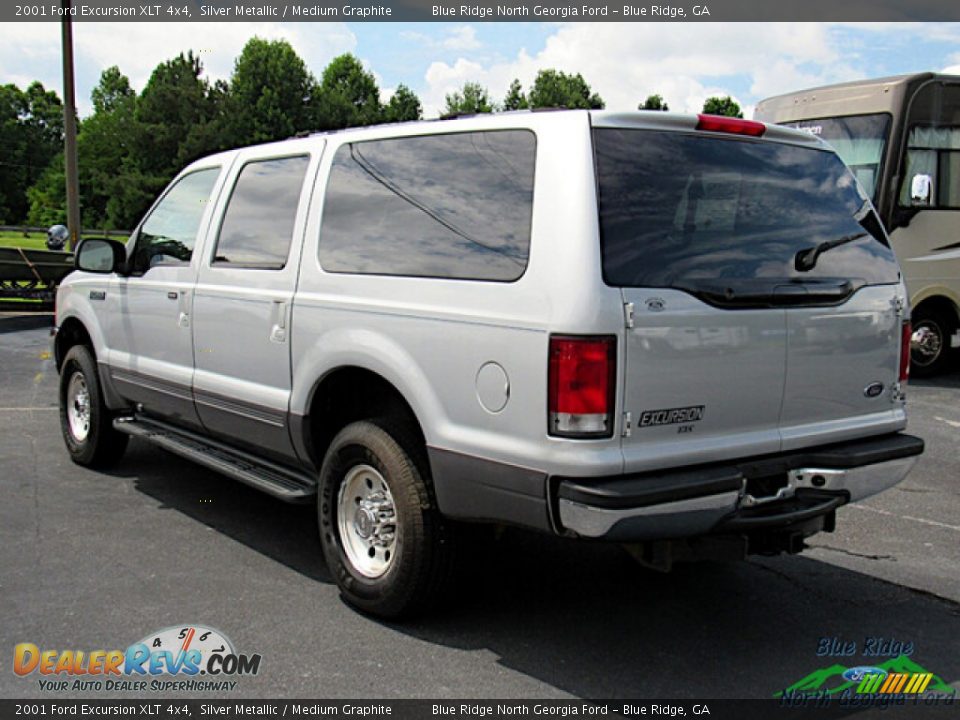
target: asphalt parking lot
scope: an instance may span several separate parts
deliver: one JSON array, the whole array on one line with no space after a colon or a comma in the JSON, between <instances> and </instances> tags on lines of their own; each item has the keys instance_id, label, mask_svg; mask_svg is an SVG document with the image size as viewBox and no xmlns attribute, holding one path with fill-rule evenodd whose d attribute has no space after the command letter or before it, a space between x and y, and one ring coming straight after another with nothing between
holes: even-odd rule
<instances>
[{"instance_id":1,"label":"asphalt parking lot","mask_svg":"<svg viewBox=\"0 0 960 720\"><path fill-rule=\"evenodd\" d=\"M830 663L863 664L863 658L817 658L821 637L856 642L860 650L867 637L914 644L912 660L960 688L960 374L909 385L910 431L926 439L927 451L908 480L892 491L839 511L837 532L814 537L811 550L799 556L685 566L665 575L642 569L617 547L559 540L510 530L472 549L460 570L455 601L433 615L410 624L387 624L360 615L342 603L322 561L312 507L287 505L135 440L122 463L108 474L74 467L62 446L56 408L56 373L48 354L50 317L0 316L0 694L1 698L47 697L34 676L20 678L10 670L13 645L28 641L43 648L120 649L162 627L199 623L223 630L241 652L262 654L260 674L244 678L234 693L206 693L228 697L477 698L765 698Z\"/></svg>"}]
</instances>

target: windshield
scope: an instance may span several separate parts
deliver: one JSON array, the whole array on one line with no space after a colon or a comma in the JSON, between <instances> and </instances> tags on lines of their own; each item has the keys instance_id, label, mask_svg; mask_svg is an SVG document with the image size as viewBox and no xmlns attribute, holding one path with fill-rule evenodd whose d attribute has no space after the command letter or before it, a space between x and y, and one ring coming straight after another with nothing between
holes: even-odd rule
<instances>
[{"instance_id":1,"label":"windshield","mask_svg":"<svg viewBox=\"0 0 960 720\"><path fill-rule=\"evenodd\" d=\"M878 219L842 162L832 152L796 145L671 132L624 129L596 129L595 137L600 227L605 281L612 286L695 288L720 283L759 286L833 279L850 280L854 286L898 282L900 272ZM797 270L797 253L850 236L858 236L821 253L812 269Z\"/></svg>"},{"instance_id":2,"label":"windshield","mask_svg":"<svg viewBox=\"0 0 960 720\"><path fill-rule=\"evenodd\" d=\"M884 113L879 114L797 121L783 125L810 133L829 143L852 171L869 197L875 202L882 161L887 142L891 115Z\"/></svg>"}]
</instances>

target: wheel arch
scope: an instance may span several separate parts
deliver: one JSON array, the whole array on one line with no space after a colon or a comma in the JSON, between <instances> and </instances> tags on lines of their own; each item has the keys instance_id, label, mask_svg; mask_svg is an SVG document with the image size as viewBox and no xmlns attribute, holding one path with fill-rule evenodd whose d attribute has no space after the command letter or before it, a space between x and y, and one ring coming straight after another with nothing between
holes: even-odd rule
<instances>
[{"instance_id":1,"label":"wheel arch","mask_svg":"<svg viewBox=\"0 0 960 720\"><path fill-rule=\"evenodd\" d=\"M71 348L77 345L87 345L96 359L97 354L91 334L82 320L75 316L64 319L57 331L54 342L54 358L57 371L61 369L64 359Z\"/></svg>"},{"instance_id":2,"label":"wheel arch","mask_svg":"<svg viewBox=\"0 0 960 720\"><path fill-rule=\"evenodd\" d=\"M422 447L426 447L426 436L421 418L413 405L395 383L380 373L362 365L348 364L331 368L314 382L307 399L306 410L295 432L294 442L314 466L319 468L328 447L336 434L345 426L355 421L380 417L390 417L404 421Z\"/></svg>"},{"instance_id":3,"label":"wheel arch","mask_svg":"<svg viewBox=\"0 0 960 720\"><path fill-rule=\"evenodd\" d=\"M912 304L911 313L915 317L929 311L941 312L945 314L953 320L955 330L960 324L960 306L958 306L957 298L952 297L949 294L932 289L930 292L925 293L914 300Z\"/></svg>"}]
</instances>

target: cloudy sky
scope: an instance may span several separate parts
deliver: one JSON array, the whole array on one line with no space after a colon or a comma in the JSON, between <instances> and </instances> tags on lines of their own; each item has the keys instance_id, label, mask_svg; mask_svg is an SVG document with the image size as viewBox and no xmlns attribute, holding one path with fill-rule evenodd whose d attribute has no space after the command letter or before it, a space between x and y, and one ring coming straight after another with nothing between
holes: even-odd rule
<instances>
[{"instance_id":1,"label":"cloudy sky","mask_svg":"<svg viewBox=\"0 0 960 720\"><path fill-rule=\"evenodd\" d=\"M960 72L960 23L903 24L751 23L421 23L81 23L74 24L78 100L81 116L91 112L90 92L104 68L117 64L140 91L156 64L190 48L200 55L210 78L229 78L236 57L249 37L286 38L316 76L335 55L348 51L356 54L377 77L386 99L399 82L409 85L422 99L427 117L435 116L444 104L444 96L468 80L481 82L499 101L515 76L527 86L540 68L550 67L581 73L613 110L632 109L649 94L660 92L674 110L698 111L707 95L730 94L750 113L758 99L811 86L854 79L928 70ZM0 26L0 84L15 83L23 87L35 79L61 92L59 23L6 23Z\"/></svg>"}]
</instances>

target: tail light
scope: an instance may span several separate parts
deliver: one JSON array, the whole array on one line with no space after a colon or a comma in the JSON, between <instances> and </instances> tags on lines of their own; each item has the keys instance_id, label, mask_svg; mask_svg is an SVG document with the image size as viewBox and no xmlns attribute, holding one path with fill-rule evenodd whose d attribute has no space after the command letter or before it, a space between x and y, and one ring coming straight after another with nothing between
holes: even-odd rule
<instances>
[{"instance_id":1,"label":"tail light","mask_svg":"<svg viewBox=\"0 0 960 720\"><path fill-rule=\"evenodd\" d=\"M616 341L614 336L551 336L550 341L548 383L549 434L562 437L581 438L612 437L615 396Z\"/></svg>"},{"instance_id":2,"label":"tail light","mask_svg":"<svg viewBox=\"0 0 960 720\"><path fill-rule=\"evenodd\" d=\"M912 325L908 320L902 326L899 372L899 379L900 383L905 383L909 378L909 372L911 351L912 331Z\"/></svg>"},{"instance_id":3,"label":"tail light","mask_svg":"<svg viewBox=\"0 0 960 720\"><path fill-rule=\"evenodd\" d=\"M699 114L696 129L700 130L745 135L758 137L763 135L766 128L764 124L759 122L730 117L705 114Z\"/></svg>"}]
</instances>

